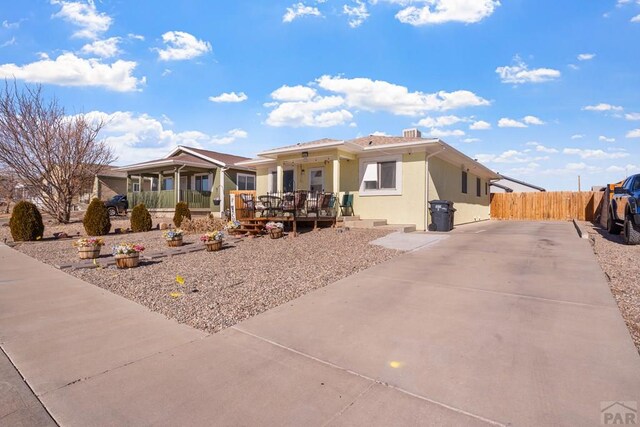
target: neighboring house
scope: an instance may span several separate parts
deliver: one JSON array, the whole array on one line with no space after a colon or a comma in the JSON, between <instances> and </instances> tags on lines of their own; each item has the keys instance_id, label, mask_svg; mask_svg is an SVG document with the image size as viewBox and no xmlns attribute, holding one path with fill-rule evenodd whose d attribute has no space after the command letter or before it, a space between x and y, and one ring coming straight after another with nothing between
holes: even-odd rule
<instances>
[{"instance_id":1,"label":"neighboring house","mask_svg":"<svg viewBox=\"0 0 640 427\"><path fill-rule=\"evenodd\" d=\"M236 164L249 159L243 157L190 147L179 146L163 158L117 168L115 171L124 172L126 176L126 190L130 207L142 202L150 209L158 212L173 212L178 201L188 202L191 211L221 213L229 206L229 190L255 190L256 184L255 170L251 167Z\"/></svg>"},{"instance_id":2,"label":"neighboring house","mask_svg":"<svg viewBox=\"0 0 640 427\"><path fill-rule=\"evenodd\" d=\"M257 168L257 195L278 192L286 192L296 190L326 191L339 194L341 201L344 194L353 195L353 212L363 219L386 219L389 223L415 225L416 229L423 230L431 222L428 212L428 201L443 199L455 202L455 225L489 219L490 211L489 182L500 177L486 167L438 139L423 139L418 129L404 130L402 137L379 136L368 136L345 141L330 139L323 139L270 150L260 153L259 158L238 163L239 165Z\"/></svg>"},{"instance_id":3,"label":"neighboring house","mask_svg":"<svg viewBox=\"0 0 640 427\"><path fill-rule=\"evenodd\" d=\"M91 193L90 199L95 198L102 200L108 200L118 194L127 194L127 173L119 170L118 167L112 166L106 166L95 176ZM147 185L146 188L151 189L146 180Z\"/></svg>"},{"instance_id":4,"label":"neighboring house","mask_svg":"<svg viewBox=\"0 0 640 427\"><path fill-rule=\"evenodd\" d=\"M533 192L543 192L547 191L543 188L500 174L499 175L499 180L491 182L490 186L491 193Z\"/></svg>"}]
</instances>

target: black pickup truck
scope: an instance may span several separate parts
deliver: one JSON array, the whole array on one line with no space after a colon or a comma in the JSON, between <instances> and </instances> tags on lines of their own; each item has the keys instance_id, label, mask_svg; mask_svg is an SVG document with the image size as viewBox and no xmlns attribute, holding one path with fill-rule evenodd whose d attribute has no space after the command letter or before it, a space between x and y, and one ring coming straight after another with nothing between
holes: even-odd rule
<instances>
[{"instance_id":1,"label":"black pickup truck","mask_svg":"<svg viewBox=\"0 0 640 427\"><path fill-rule=\"evenodd\" d=\"M640 244L640 173L627 178L620 187L616 187L610 205L607 222L607 228L610 234L618 234L622 229L624 240L626 244L635 245Z\"/></svg>"},{"instance_id":2,"label":"black pickup truck","mask_svg":"<svg viewBox=\"0 0 640 427\"><path fill-rule=\"evenodd\" d=\"M110 216L114 216L124 214L122 215L126 215L128 207L129 207L128 203L127 196L122 194L118 194L113 197L109 200L104 202L105 206L106 206Z\"/></svg>"}]
</instances>

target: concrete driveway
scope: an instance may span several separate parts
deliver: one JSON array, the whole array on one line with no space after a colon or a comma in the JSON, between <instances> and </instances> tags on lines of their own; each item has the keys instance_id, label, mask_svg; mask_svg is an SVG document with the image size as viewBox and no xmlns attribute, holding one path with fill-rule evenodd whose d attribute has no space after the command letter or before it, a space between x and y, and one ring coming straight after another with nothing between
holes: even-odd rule
<instances>
[{"instance_id":1,"label":"concrete driveway","mask_svg":"<svg viewBox=\"0 0 640 427\"><path fill-rule=\"evenodd\" d=\"M47 351L60 345L54 338L26 346L29 336L46 337L46 313L56 313L56 292L47 292L47 304L37 302L36 284L22 298L12 291L11 307L7 306L6 287L0 287L0 326L2 346L55 419L63 425L451 425L600 425L602 402L640 400L640 360L588 242L578 238L571 223L489 222L460 227L436 244L404 255L316 291L212 336L200 336L133 305L86 284L81 290L82 300L92 302L86 315L66 292L63 306L74 308L75 337L64 337L64 354L73 354L75 362L67 366ZM80 332L83 316L91 317L115 306L127 307L126 331L101 330L110 345L99 353L105 364L81 362L83 351L95 357L96 339ZM128 333L154 336L149 349L136 348L133 355ZM31 316L19 316L19 305L29 303ZM165 333L171 344L159 346ZM67 281L79 292L75 278ZM20 337L10 331L19 324ZM87 295L97 290L101 298Z\"/></svg>"}]
</instances>

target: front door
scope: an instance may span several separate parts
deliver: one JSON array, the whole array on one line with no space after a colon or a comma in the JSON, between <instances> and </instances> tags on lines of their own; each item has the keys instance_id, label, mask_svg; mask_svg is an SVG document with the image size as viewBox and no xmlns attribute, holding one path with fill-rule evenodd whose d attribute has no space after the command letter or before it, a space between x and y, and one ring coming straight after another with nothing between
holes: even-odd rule
<instances>
[{"instance_id":1,"label":"front door","mask_svg":"<svg viewBox=\"0 0 640 427\"><path fill-rule=\"evenodd\" d=\"M310 168L309 171L309 191L314 192L319 192L323 191L324 187L324 183L323 168Z\"/></svg>"},{"instance_id":2,"label":"front door","mask_svg":"<svg viewBox=\"0 0 640 427\"><path fill-rule=\"evenodd\" d=\"M283 173L283 191L286 192L293 192L294 190L294 171L292 170L284 170Z\"/></svg>"}]
</instances>

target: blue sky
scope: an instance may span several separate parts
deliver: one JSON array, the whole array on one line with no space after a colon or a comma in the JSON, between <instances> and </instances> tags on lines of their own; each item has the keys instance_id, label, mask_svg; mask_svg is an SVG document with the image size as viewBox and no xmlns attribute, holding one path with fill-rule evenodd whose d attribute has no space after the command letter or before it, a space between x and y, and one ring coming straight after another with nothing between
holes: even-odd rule
<instances>
[{"instance_id":1,"label":"blue sky","mask_svg":"<svg viewBox=\"0 0 640 427\"><path fill-rule=\"evenodd\" d=\"M399 135L404 128L419 127L425 136L437 136L495 170L555 190L576 190L578 174L584 187L617 181L640 168L640 0L397 0L217 1L107 0L99 1L25 0L5 4L0 12L0 77L43 84L46 96L56 96L70 113L84 112L107 121L102 135L118 154L118 165L160 157L181 143L250 157L265 149L325 137L345 139L376 133Z\"/></svg>"}]
</instances>

